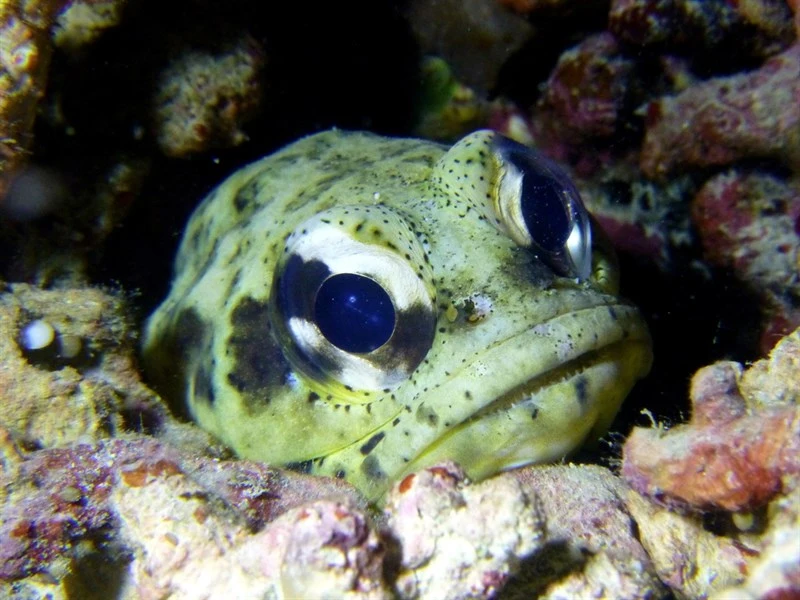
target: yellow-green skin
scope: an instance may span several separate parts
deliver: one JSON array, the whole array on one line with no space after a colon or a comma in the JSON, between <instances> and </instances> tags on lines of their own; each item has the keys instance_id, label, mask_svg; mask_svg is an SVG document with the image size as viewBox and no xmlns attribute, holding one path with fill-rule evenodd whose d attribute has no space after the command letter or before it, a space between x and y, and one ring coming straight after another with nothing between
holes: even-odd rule
<instances>
[{"instance_id":1,"label":"yellow-green skin","mask_svg":"<svg viewBox=\"0 0 800 600\"><path fill-rule=\"evenodd\" d=\"M521 464L557 460L605 432L634 382L649 370L652 349L646 327L636 308L616 296L616 264L603 247L593 246L592 275L585 282L556 276L529 251L514 244L493 212L502 165L492 154L493 132L477 132L450 149L426 141L382 138L371 134L330 131L305 138L235 173L207 197L191 218L180 248L171 293L147 322L143 356L151 379L165 395L243 458L303 467L310 472L346 478L371 498L378 498L394 480L446 458L457 460L475 480ZM290 234L295 241L305 235L299 226L325 209L338 216L333 223L347 237L399 255L417 274L431 298L436 333L422 363L407 378L382 390L349 389L334 377L304 368L275 312L272 280Z\"/></svg>"}]
</instances>

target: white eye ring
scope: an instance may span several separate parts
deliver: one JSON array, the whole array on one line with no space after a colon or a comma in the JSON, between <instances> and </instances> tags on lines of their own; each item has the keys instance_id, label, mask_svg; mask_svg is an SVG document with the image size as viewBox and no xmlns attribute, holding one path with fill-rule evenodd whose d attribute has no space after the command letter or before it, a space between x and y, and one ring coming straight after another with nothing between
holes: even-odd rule
<instances>
[{"instance_id":1,"label":"white eye ring","mask_svg":"<svg viewBox=\"0 0 800 600\"><path fill-rule=\"evenodd\" d=\"M432 344L435 327L435 303L424 279L404 255L384 245L368 243L353 237L351 232L339 224L338 211L358 209L340 207L323 212L301 224L287 240L285 251L276 271L273 283L273 325L287 346L287 354L296 368L313 379L332 378L350 390L381 390L395 387L410 376L424 358ZM317 323L315 307L319 291L325 282L344 274L361 276L380 286L392 304L395 316L394 327L388 339L377 347L365 352L348 351L332 342ZM393 216L387 212L381 216L389 218Z\"/></svg>"}]
</instances>

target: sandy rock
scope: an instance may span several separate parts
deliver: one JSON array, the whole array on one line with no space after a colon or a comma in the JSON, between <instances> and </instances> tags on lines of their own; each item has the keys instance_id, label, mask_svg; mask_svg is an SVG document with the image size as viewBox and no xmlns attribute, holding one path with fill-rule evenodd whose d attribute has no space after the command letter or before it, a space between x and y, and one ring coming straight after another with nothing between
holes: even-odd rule
<instances>
[{"instance_id":1,"label":"sandy rock","mask_svg":"<svg viewBox=\"0 0 800 600\"><path fill-rule=\"evenodd\" d=\"M132 436L23 454L5 431L0 439L3 460L0 481L0 583L32 585L42 576L66 585L87 585L94 575L80 567L93 559L110 565L128 598L185 598L218 597L225 590L242 590L247 595L286 585L287 573L318 573L317 584L331 587L331 598L349 590L365 593L357 598L381 597L383 548L365 518L363 500L344 482L295 474L244 461L223 461L182 451L147 436Z\"/></svg>"},{"instance_id":2,"label":"sandy rock","mask_svg":"<svg viewBox=\"0 0 800 600\"><path fill-rule=\"evenodd\" d=\"M640 538L661 580L679 598L698 598L731 585L737 585L743 581L749 558L754 551L729 537L719 536L705 529L701 518L695 515L683 515L658 506L631 489L626 498L627 507L637 524Z\"/></svg>"},{"instance_id":3,"label":"sandy rock","mask_svg":"<svg viewBox=\"0 0 800 600\"><path fill-rule=\"evenodd\" d=\"M535 590L538 598L552 600L572 598L640 598L659 597L664 591L651 560L636 534L636 526L625 504L628 490L622 481L605 468L586 465L533 466L509 474L518 480L525 491L537 498L546 522L547 544L522 566L518 581L512 583L507 591L510 598L529 598Z\"/></svg>"},{"instance_id":4,"label":"sandy rock","mask_svg":"<svg viewBox=\"0 0 800 600\"><path fill-rule=\"evenodd\" d=\"M513 477L500 476L472 485L465 484L463 471L453 463L447 463L407 476L393 487L388 496L385 511L389 527L399 546L400 565L395 588L400 598L448 599L489 597L498 591L516 569L521 559L541 548L544 542L544 524L535 498L527 495Z\"/></svg>"},{"instance_id":5,"label":"sandy rock","mask_svg":"<svg viewBox=\"0 0 800 600\"><path fill-rule=\"evenodd\" d=\"M100 439L125 429L127 419L166 419L164 410L155 394L142 384L136 367L134 334L130 327L122 298L94 288L59 290L43 290L24 284L0 285L0 421L19 440L36 447L49 447L79 440L86 441ZM23 333L36 320L46 324L54 330L53 342L42 348L26 348Z\"/></svg>"}]
</instances>

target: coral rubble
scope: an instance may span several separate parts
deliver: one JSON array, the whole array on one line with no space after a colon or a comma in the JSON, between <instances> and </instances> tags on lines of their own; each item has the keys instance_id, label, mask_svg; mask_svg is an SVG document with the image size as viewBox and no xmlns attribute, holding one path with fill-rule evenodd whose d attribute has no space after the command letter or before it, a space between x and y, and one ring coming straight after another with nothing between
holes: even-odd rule
<instances>
[{"instance_id":1,"label":"coral rubble","mask_svg":"<svg viewBox=\"0 0 800 600\"><path fill-rule=\"evenodd\" d=\"M797 225L800 221L800 188L772 174L732 169L714 176L705 182L692 201L691 208L693 222L698 232L706 259L712 264L732 270L735 275L761 297L765 323L760 345L767 352L779 337L781 331L800 325L800 309L796 306L800 295L800 232Z\"/></svg>"},{"instance_id":2,"label":"coral rubble","mask_svg":"<svg viewBox=\"0 0 800 600\"><path fill-rule=\"evenodd\" d=\"M14 1L3 1L0 5L0 72L0 201L4 195L13 176L27 160L32 140L32 130L38 104L45 92L49 64L52 51L50 37L50 31L56 14L64 2L55 0L37 0L32 2Z\"/></svg>"},{"instance_id":3,"label":"coral rubble","mask_svg":"<svg viewBox=\"0 0 800 600\"><path fill-rule=\"evenodd\" d=\"M122 299L93 288L65 290L43 290L24 284L0 285L0 400L0 421L20 442L33 447L51 447L79 440L94 441L122 432L126 425L126 418L145 413L156 419L165 412L154 394L140 382L135 360L135 335L128 321ZM55 330L50 344L33 349L20 338L27 325L35 321L41 321Z\"/></svg>"},{"instance_id":4,"label":"coral rubble","mask_svg":"<svg viewBox=\"0 0 800 600\"><path fill-rule=\"evenodd\" d=\"M264 61L263 50L255 40L247 36L216 54L197 50L187 51L173 60L169 67L161 74L154 100L154 118L158 143L163 152L169 156L183 157L210 149L238 145L248 139L242 128L243 123L252 117L259 104L263 89L259 77Z\"/></svg>"},{"instance_id":5,"label":"coral rubble","mask_svg":"<svg viewBox=\"0 0 800 600\"><path fill-rule=\"evenodd\" d=\"M454 464L443 464L406 477L393 487L386 504L387 520L399 545L400 567L396 585L399 595L404 598L480 598L493 596L508 579L522 558L541 548L544 542L544 517L537 508L535 496L530 498L512 477L499 477L474 485L464 485L464 472Z\"/></svg>"},{"instance_id":6,"label":"coral rubble","mask_svg":"<svg viewBox=\"0 0 800 600\"><path fill-rule=\"evenodd\" d=\"M800 518L800 413L798 385L800 378L800 329L780 341L767 359L763 359L745 371L739 363L719 362L698 371L692 381L691 397L694 411L690 422L667 431L660 428L636 428L625 443L622 475L632 488L630 504L651 557L655 560L661 579L684 597L697 597L717 590L724 598L787 597L800 593ZM711 512L728 521L728 535L713 535L705 529L699 515Z\"/></svg>"},{"instance_id":7,"label":"coral rubble","mask_svg":"<svg viewBox=\"0 0 800 600\"><path fill-rule=\"evenodd\" d=\"M609 29L622 40L629 43L644 46L659 45L663 47L693 49L704 51L725 47L736 48L760 56L767 56L786 46L793 38L789 8L783 0L755 0L739 2L728 2L724 0L613 0L609 14Z\"/></svg>"},{"instance_id":8,"label":"coral rubble","mask_svg":"<svg viewBox=\"0 0 800 600\"><path fill-rule=\"evenodd\" d=\"M521 567L518 579L510 584L508 592L510 598L529 598L534 590L541 599L606 597L611 598L637 598L658 597L666 592L636 532L636 526L626 506L627 487L608 469L590 465L554 465L525 468L513 474L525 492L538 500L541 513L546 516L546 546Z\"/></svg>"},{"instance_id":9,"label":"coral rubble","mask_svg":"<svg viewBox=\"0 0 800 600\"><path fill-rule=\"evenodd\" d=\"M127 0L71 0L57 16L53 29L53 40L56 46L71 51L75 51L93 42L104 32L108 29L116 26L121 22L123 12L127 4Z\"/></svg>"},{"instance_id":10,"label":"coral rubble","mask_svg":"<svg viewBox=\"0 0 800 600\"><path fill-rule=\"evenodd\" d=\"M572 159L572 163L579 162L570 155L583 153L579 160L589 161L593 155L596 161L602 154L592 142L603 140L607 143L615 136L619 138L622 134L623 110L634 64L632 60L622 55L617 41L610 33L604 32L586 38L581 44L568 50L562 54L545 85L534 114L534 122L537 144L541 145L552 155L562 160ZM586 165L577 170L588 170Z\"/></svg>"},{"instance_id":11,"label":"coral rubble","mask_svg":"<svg viewBox=\"0 0 800 600\"><path fill-rule=\"evenodd\" d=\"M79 444L22 455L5 436L4 452L2 521L0 581L15 582L42 573L58 581L90 556L99 553L125 573L125 598L162 597L209 598L235 588L242 593L263 593L271 586L299 586L303 581L325 583L333 596L349 590L362 568L379 589L380 546L375 535L368 532L355 495L344 483L278 472L261 465L219 461L186 453L147 437L129 436L92 444ZM284 571L294 569L311 577L314 568L321 573L320 580L299 580ZM255 535L251 530L274 518L272 525ZM365 561L357 556L362 551L369 555ZM343 566L336 576L333 572L336 564ZM366 588L373 585L366 580L358 584ZM339 500L315 501L322 496ZM291 512L300 503L304 508ZM343 551L340 558L331 555Z\"/></svg>"},{"instance_id":12,"label":"coral rubble","mask_svg":"<svg viewBox=\"0 0 800 600\"><path fill-rule=\"evenodd\" d=\"M236 4L172 1L157 16L128 0L0 0L0 278L28 283L0 283L0 597L20 599L264 597L397 598L709 598L720 600L800 598L800 330L780 338L800 325L800 0L469 0L417 0L390 9L297 7L244 0ZM486 125L555 157L573 171L585 200L617 249L645 265L647 275L682 282L687 268L715 280L727 274L710 311L692 317L721 323L730 280L750 291L753 305L738 306L732 328L743 334L753 328L767 357L748 366L729 360L699 369L691 381L692 419L682 424L635 428L625 443L621 472L594 465L539 465L472 484L452 462L439 465L397 481L382 507L371 506L348 484L240 460L192 424L178 422L140 377L136 359L137 329L129 305L143 312L166 283L147 272L163 263L186 210L223 174L299 134L334 125L404 135L416 116L418 135L445 140ZM654 328L676 329L674 347L656 338L656 367L704 343L668 309L652 309ZM683 400L668 391L691 371L657 376L649 408L659 420L658 393L673 405ZM121 280L129 297L92 286ZM738 348L716 347L713 360L723 355L744 362ZM369 14L369 30L354 20ZM638 280L622 278L638 294Z\"/></svg>"},{"instance_id":13,"label":"coral rubble","mask_svg":"<svg viewBox=\"0 0 800 600\"><path fill-rule=\"evenodd\" d=\"M636 428L625 442L622 474L635 490L667 506L699 510L747 511L762 506L781 491L785 493L796 487L800 473L800 411L797 398L785 391L775 395L783 400L765 402L745 393L738 382L748 380L749 371L742 373L739 363L720 362L700 370L692 380L691 397L693 409L691 422L669 430ZM793 390L800 376L800 329L779 343L770 356L773 365L769 380L773 389L789 385ZM793 357L788 364L781 357L788 354Z\"/></svg>"}]
</instances>

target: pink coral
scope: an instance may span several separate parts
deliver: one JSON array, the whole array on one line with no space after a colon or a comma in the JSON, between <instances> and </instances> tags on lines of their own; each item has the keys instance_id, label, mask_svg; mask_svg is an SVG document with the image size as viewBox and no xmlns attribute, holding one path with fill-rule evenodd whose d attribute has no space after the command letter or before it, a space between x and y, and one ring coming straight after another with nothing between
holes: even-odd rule
<instances>
[{"instance_id":1,"label":"pink coral","mask_svg":"<svg viewBox=\"0 0 800 600\"><path fill-rule=\"evenodd\" d=\"M578 169L584 172L591 172L607 152L600 152L592 144L599 141L609 143L619 133L623 116L622 111L634 62L622 55L616 40L611 34L604 32L590 37L561 55L546 84L532 116L537 144L552 156L558 159L587 164L578 164Z\"/></svg>"},{"instance_id":2,"label":"pink coral","mask_svg":"<svg viewBox=\"0 0 800 600\"><path fill-rule=\"evenodd\" d=\"M700 370L692 380L691 398L693 407L692 421L668 431L658 428L635 428L624 445L623 476L635 490L664 505L693 510L721 509L731 511L743 511L762 506L781 492L787 493L796 486L800 468L800 410L794 398L766 402L745 391L747 387L740 384L740 367L737 363L720 362ZM782 342L772 353L772 377L795 382L800 376L800 329ZM788 353L795 358L787 362L778 358Z\"/></svg>"},{"instance_id":3,"label":"pink coral","mask_svg":"<svg viewBox=\"0 0 800 600\"><path fill-rule=\"evenodd\" d=\"M646 132L641 154L641 168L648 177L663 177L684 166L700 166L725 165L744 158L769 157L784 161L793 169L800 170L800 78L797 67L800 62L800 45L795 45L786 51L770 59L760 68L749 73L717 78L695 85L674 97L665 97L652 101L647 108Z\"/></svg>"},{"instance_id":4,"label":"pink coral","mask_svg":"<svg viewBox=\"0 0 800 600\"><path fill-rule=\"evenodd\" d=\"M776 339L800 325L800 311L796 308L794 299L800 296L800 276L798 272L800 257L800 191L782 179L768 174L732 170L713 177L705 183L692 201L691 211L694 224L698 231L706 257L712 264L732 269L736 276L762 297L767 325L761 346L768 351Z\"/></svg>"}]
</instances>

